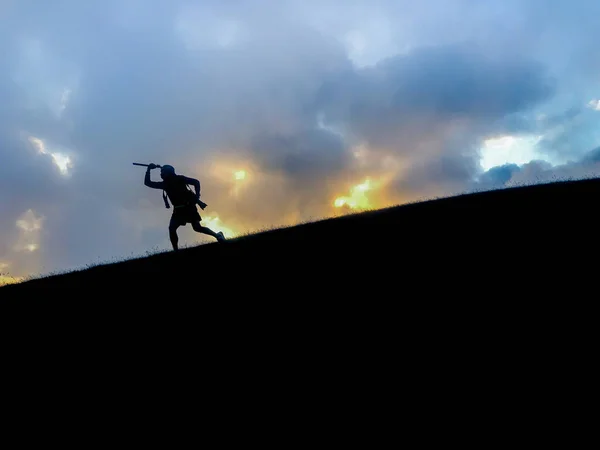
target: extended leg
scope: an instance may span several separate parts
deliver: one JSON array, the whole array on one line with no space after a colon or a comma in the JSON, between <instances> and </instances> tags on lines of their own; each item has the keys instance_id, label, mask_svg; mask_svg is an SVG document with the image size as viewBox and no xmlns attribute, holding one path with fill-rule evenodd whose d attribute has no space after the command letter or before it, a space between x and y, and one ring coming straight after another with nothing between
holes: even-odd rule
<instances>
[{"instance_id":1,"label":"extended leg","mask_svg":"<svg viewBox=\"0 0 600 450\"><path fill-rule=\"evenodd\" d=\"M199 222L192 222L192 227L196 232L206 234L211 236L215 238L219 241L223 241L225 240L224 236L222 232L216 233L212 230L207 227L202 226Z\"/></svg>"},{"instance_id":2,"label":"extended leg","mask_svg":"<svg viewBox=\"0 0 600 450\"><path fill-rule=\"evenodd\" d=\"M174 250L178 250L178 239L177 230L179 226L179 224L172 216L169 226L169 236Z\"/></svg>"}]
</instances>

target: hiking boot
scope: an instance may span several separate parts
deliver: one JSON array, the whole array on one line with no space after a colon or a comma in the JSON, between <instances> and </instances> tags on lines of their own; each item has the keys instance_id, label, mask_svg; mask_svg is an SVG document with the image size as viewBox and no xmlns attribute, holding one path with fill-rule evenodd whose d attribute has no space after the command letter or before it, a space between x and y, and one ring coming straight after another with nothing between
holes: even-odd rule
<instances>
[{"instance_id":1,"label":"hiking boot","mask_svg":"<svg viewBox=\"0 0 600 450\"><path fill-rule=\"evenodd\" d=\"M219 232L218 234L217 232L217 239L219 242L223 242L227 239L224 236L223 232Z\"/></svg>"}]
</instances>

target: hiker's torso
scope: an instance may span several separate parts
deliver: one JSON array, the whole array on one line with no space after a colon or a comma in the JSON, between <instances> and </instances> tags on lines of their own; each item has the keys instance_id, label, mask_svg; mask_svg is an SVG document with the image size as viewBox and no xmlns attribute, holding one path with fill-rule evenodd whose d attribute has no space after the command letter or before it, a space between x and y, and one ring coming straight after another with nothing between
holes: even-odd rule
<instances>
[{"instance_id":1,"label":"hiker's torso","mask_svg":"<svg viewBox=\"0 0 600 450\"><path fill-rule=\"evenodd\" d=\"M175 206L193 203L194 198L194 194L189 190L186 182L185 181L184 177L180 175L176 175L170 179L164 180L163 183L163 187L171 202Z\"/></svg>"}]
</instances>

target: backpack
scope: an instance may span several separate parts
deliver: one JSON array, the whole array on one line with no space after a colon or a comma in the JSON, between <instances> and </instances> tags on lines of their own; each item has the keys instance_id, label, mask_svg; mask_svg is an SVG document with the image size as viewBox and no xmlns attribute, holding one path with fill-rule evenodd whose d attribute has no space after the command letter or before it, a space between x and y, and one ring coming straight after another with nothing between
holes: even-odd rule
<instances>
[{"instance_id":1,"label":"backpack","mask_svg":"<svg viewBox=\"0 0 600 450\"><path fill-rule=\"evenodd\" d=\"M183 182L183 177L179 176L177 176L177 180L185 186L186 191L186 195L190 196L189 197L189 202L193 204L194 203L195 195L194 193L189 186L184 180ZM163 200L167 209L171 208L170 207L167 194L164 188L163 190Z\"/></svg>"}]
</instances>

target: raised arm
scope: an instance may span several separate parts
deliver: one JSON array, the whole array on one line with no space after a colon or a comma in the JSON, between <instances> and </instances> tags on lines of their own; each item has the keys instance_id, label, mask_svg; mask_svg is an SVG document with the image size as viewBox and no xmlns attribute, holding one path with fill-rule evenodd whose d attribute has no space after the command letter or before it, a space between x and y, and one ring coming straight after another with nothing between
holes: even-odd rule
<instances>
[{"instance_id":1,"label":"raised arm","mask_svg":"<svg viewBox=\"0 0 600 450\"><path fill-rule=\"evenodd\" d=\"M193 185L195 189L196 198L196 202L198 201L200 197L200 193L201 189L199 180L194 178L186 177L184 177L186 183L190 185Z\"/></svg>"},{"instance_id":2,"label":"raised arm","mask_svg":"<svg viewBox=\"0 0 600 450\"><path fill-rule=\"evenodd\" d=\"M152 181L150 175L150 171L157 167L153 164L149 165L145 174L144 184L148 187L158 189L163 189L163 182L156 182Z\"/></svg>"}]
</instances>

